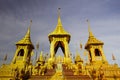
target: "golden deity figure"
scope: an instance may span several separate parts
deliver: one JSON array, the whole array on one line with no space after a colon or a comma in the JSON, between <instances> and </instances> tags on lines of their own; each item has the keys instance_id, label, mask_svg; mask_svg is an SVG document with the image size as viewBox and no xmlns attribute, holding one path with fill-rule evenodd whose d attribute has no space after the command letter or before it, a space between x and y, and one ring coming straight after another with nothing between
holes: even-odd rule
<instances>
[{"instance_id":1,"label":"golden deity figure","mask_svg":"<svg viewBox=\"0 0 120 80\"><path fill-rule=\"evenodd\" d=\"M78 50L76 53L75 60L75 64L73 66L74 71L74 75L80 75L82 73L83 67L83 60L81 58L79 52L78 54Z\"/></svg>"},{"instance_id":2,"label":"golden deity figure","mask_svg":"<svg viewBox=\"0 0 120 80\"><path fill-rule=\"evenodd\" d=\"M44 75L46 68L45 59L43 55L43 54L42 50L40 53L40 57L38 58L37 63L35 67L34 72L36 71L36 74L39 75Z\"/></svg>"}]
</instances>

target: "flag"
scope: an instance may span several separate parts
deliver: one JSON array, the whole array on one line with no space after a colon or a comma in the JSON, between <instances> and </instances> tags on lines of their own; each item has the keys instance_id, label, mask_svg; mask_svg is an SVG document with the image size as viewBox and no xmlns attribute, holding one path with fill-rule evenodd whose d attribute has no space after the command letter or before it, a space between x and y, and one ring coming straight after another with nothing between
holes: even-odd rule
<instances>
[{"instance_id":1,"label":"flag","mask_svg":"<svg viewBox=\"0 0 120 80\"><path fill-rule=\"evenodd\" d=\"M73 59L75 59L75 56L73 56Z\"/></svg>"},{"instance_id":2,"label":"flag","mask_svg":"<svg viewBox=\"0 0 120 80\"><path fill-rule=\"evenodd\" d=\"M8 60L7 59L7 53L4 57L4 61Z\"/></svg>"},{"instance_id":3,"label":"flag","mask_svg":"<svg viewBox=\"0 0 120 80\"><path fill-rule=\"evenodd\" d=\"M36 54L35 58L37 61L37 51Z\"/></svg>"},{"instance_id":4,"label":"flag","mask_svg":"<svg viewBox=\"0 0 120 80\"><path fill-rule=\"evenodd\" d=\"M33 50L31 53L31 56L35 55L34 54Z\"/></svg>"},{"instance_id":5,"label":"flag","mask_svg":"<svg viewBox=\"0 0 120 80\"><path fill-rule=\"evenodd\" d=\"M80 49L82 49L82 43L80 43Z\"/></svg>"},{"instance_id":6,"label":"flag","mask_svg":"<svg viewBox=\"0 0 120 80\"><path fill-rule=\"evenodd\" d=\"M38 51L39 47L39 41L36 45L36 48Z\"/></svg>"},{"instance_id":7,"label":"flag","mask_svg":"<svg viewBox=\"0 0 120 80\"><path fill-rule=\"evenodd\" d=\"M50 55L48 54L47 52L46 56Z\"/></svg>"},{"instance_id":8,"label":"flag","mask_svg":"<svg viewBox=\"0 0 120 80\"><path fill-rule=\"evenodd\" d=\"M15 57L13 64L17 63L16 62L16 59Z\"/></svg>"},{"instance_id":9,"label":"flag","mask_svg":"<svg viewBox=\"0 0 120 80\"><path fill-rule=\"evenodd\" d=\"M112 60L116 60L115 56L112 54Z\"/></svg>"},{"instance_id":10,"label":"flag","mask_svg":"<svg viewBox=\"0 0 120 80\"><path fill-rule=\"evenodd\" d=\"M84 56L88 55L87 54L86 50L85 52L84 50Z\"/></svg>"},{"instance_id":11,"label":"flag","mask_svg":"<svg viewBox=\"0 0 120 80\"><path fill-rule=\"evenodd\" d=\"M26 63L29 63L30 62L30 58L28 56L26 59Z\"/></svg>"}]
</instances>

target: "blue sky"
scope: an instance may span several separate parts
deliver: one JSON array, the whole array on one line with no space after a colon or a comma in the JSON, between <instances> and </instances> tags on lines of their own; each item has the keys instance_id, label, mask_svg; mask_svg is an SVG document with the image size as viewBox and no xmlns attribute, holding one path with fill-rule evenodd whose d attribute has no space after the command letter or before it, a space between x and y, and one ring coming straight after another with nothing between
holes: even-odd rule
<instances>
[{"instance_id":1,"label":"blue sky","mask_svg":"<svg viewBox=\"0 0 120 80\"><path fill-rule=\"evenodd\" d=\"M31 18L33 22L32 24L31 31L31 39L34 45L39 42L40 46L39 50L40 52L43 48L45 53L49 53L49 48L50 44L48 40L48 34L52 31L53 31L56 26L57 22L57 10L60 6L61 10L61 18L64 29L70 33L71 35L71 40L69 45L71 53L74 55L74 53L75 55L77 48L82 58L83 53L84 52L79 49L79 45L81 42L84 46L87 41L88 37L88 28L86 20L89 19L91 27L91 29L95 37L100 40L104 42L104 52L109 63L113 63L112 59L112 55L113 53L116 58L116 62L120 65L119 61L120 61L119 57L120 55L120 47L119 43L120 39L119 34L120 36L120 0L0 0L0 59L1 63L5 54L8 54L8 61L9 63L14 55L15 49L16 49L15 42L19 41L25 34L30 23ZM58 55L59 53L61 51L58 51Z\"/></svg>"}]
</instances>

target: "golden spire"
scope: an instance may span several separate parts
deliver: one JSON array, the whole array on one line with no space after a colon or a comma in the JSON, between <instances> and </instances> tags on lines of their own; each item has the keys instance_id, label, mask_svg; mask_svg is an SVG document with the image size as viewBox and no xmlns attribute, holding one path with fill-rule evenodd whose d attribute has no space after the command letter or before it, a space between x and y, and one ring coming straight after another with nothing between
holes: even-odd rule
<instances>
[{"instance_id":1,"label":"golden spire","mask_svg":"<svg viewBox=\"0 0 120 80\"><path fill-rule=\"evenodd\" d=\"M33 46L31 41L30 34L30 28L32 24L32 19L30 22L30 26L29 26L27 31L25 35L21 40L16 43L16 45L19 44L27 44L32 45L33 48Z\"/></svg>"},{"instance_id":2,"label":"golden spire","mask_svg":"<svg viewBox=\"0 0 120 80\"><path fill-rule=\"evenodd\" d=\"M51 35L65 35L70 36L70 34L64 30L61 20L60 15L60 8L58 8L58 20L55 30L48 35L49 38Z\"/></svg>"},{"instance_id":3,"label":"golden spire","mask_svg":"<svg viewBox=\"0 0 120 80\"><path fill-rule=\"evenodd\" d=\"M90 23L88 19L87 20L88 27L89 37L94 36L92 32L90 27Z\"/></svg>"},{"instance_id":4,"label":"golden spire","mask_svg":"<svg viewBox=\"0 0 120 80\"><path fill-rule=\"evenodd\" d=\"M31 40L30 39L30 30L32 23L32 19L30 22L30 27L29 25L28 30L24 38L27 39Z\"/></svg>"},{"instance_id":5,"label":"golden spire","mask_svg":"<svg viewBox=\"0 0 120 80\"><path fill-rule=\"evenodd\" d=\"M76 62L79 61L83 61L81 58L79 53L77 49L76 52L75 60Z\"/></svg>"},{"instance_id":6,"label":"golden spire","mask_svg":"<svg viewBox=\"0 0 120 80\"><path fill-rule=\"evenodd\" d=\"M102 44L103 46L104 43L96 38L94 36L90 28L90 24L88 20L87 19L88 27L89 37L87 42L85 46L86 49L90 44Z\"/></svg>"},{"instance_id":7,"label":"golden spire","mask_svg":"<svg viewBox=\"0 0 120 80\"><path fill-rule=\"evenodd\" d=\"M60 8L58 8L58 24L56 24L62 27L62 24L60 16Z\"/></svg>"}]
</instances>

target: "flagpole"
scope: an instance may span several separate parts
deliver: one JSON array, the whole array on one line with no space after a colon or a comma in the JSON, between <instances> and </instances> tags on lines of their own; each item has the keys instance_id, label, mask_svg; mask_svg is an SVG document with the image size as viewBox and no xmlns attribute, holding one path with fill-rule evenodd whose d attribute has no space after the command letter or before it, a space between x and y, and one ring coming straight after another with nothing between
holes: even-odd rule
<instances>
[{"instance_id":1,"label":"flagpole","mask_svg":"<svg viewBox=\"0 0 120 80\"><path fill-rule=\"evenodd\" d=\"M114 63L115 65L116 63L116 59L114 55L112 53L112 59Z\"/></svg>"},{"instance_id":2,"label":"flagpole","mask_svg":"<svg viewBox=\"0 0 120 80\"><path fill-rule=\"evenodd\" d=\"M4 65L7 59L7 55L6 53L3 60L3 63Z\"/></svg>"},{"instance_id":3,"label":"flagpole","mask_svg":"<svg viewBox=\"0 0 120 80\"><path fill-rule=\"evenodd\" d=\"M37 60L38 56L37 58L38 54L37 56L39 48L39 41L36 45L36 52L35 61L37 61Z\"/></svg>"},{"instance_id":4,"label":"flagpole","mask_svg":"<svg viewBox=\"0 0 120 80\"><path fill-rule=\"evenodd\" d=\"M36 52L35 61L37 61L37 49Z\"/></svg>"}]
</instances>

